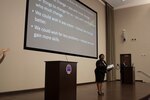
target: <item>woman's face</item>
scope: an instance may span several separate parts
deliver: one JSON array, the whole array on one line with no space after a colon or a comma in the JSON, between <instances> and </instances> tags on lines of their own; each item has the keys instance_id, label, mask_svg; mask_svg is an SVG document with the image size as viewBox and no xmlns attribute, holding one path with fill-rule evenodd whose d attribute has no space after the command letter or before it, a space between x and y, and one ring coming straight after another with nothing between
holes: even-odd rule
<instances>
[{"instance_id":1,"label":"woman's face","mask_svg":"<svg viewBox=\"0 0 150 100\"><path fill-rule=\"evenodd\" d=\"M103 60L104 59L104 55L101 55L100 58L101 59Z\"/></svg>"}]
</instances>

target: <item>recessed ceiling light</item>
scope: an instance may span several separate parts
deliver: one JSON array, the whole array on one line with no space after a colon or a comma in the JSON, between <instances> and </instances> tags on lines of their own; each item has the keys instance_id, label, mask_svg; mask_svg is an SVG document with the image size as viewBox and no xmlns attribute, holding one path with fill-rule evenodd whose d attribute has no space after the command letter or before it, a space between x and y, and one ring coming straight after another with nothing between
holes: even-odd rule
<instances>
[{"instance_id":1,"label":"recessed ceiling light","mask_svg":"<svg viewBox=\"0 0 150 100\"><path fill-rule=\"evenodd\" d=\"M121 0L124 2L126 0Z\"/></svg>"}]
</instances>

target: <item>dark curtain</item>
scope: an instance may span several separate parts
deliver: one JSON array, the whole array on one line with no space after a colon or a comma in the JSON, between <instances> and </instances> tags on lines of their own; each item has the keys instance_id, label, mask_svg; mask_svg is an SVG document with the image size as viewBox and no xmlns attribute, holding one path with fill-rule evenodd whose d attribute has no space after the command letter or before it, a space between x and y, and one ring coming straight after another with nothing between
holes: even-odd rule
<instances>
[{"instance_id":1,"label":"dark curtain","mask_svg":"<svg viewBox=\"0 0 150 100\"><path fill-rule=\"evenodd\" d=\"M106 60L108 64L114 64L115 66L115 41L114 26L114 9L111 5L106 2L105 1L105 5L106 19ZM116 76L116 73L114 68L113 70L112 70L108 72L107 73L107 79L108 81L112 81L115 80Z\"/></svg>"}]
</instances>

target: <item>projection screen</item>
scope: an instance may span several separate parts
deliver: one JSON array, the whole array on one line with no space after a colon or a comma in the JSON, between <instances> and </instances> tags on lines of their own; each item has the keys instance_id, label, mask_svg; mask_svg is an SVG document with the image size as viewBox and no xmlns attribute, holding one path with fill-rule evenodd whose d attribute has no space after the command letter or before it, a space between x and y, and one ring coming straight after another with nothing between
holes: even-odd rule
<instances>
[{"instance_id":1,"label":"projection screen","mask_svg":"<svg viewBox=\"0 0 150 100\"><path fill-rule=\"evenodd\" d=\"M97 58L98 54L98 42L97 19L97 12L93 10L78 0L27 0L26 9L25 30L24 45L24 49L40 51L56 53L71 55L84 57L93 58Z\"/></svg>"}]
</instances>

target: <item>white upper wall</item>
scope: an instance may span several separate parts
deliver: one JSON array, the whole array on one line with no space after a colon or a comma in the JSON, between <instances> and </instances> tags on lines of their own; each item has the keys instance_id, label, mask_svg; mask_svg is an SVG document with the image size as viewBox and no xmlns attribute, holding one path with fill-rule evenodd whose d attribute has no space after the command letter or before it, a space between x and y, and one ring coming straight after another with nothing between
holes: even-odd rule
<instances>
[{"instance_id":1,"label":"white upper wall","mask_svg":"<svg viewBox=\"0 0 150 100\"><path fill-rule=\"evenodd\" d=\"M0 40L0 48L7 48L11 49L7 53L6 57L2 63L0 65L0 92L4 92L21 90L38 88L42 88L44 87L45 79L45 62L43 61L50 61L59 60L66 61L66 55L57 54L42 52L33 51L25 50L23 49L24 41L24 34L25 16L26 4L26 0L0 0L0 35L1 33ZM84 58L83 57L67 56L68 60L71 61L78 62L77 65L77 83L80 83L91 82L95 81L95 77L94 72L96 59ZM105 7L102 3L97 0L80 0L84 3L96 11L97 11L98 15L98 40L99 38L98 45L98 54L102 53L106 54L105 23Z\"/></svg>"},{"instance_id":2,"label":"white upper wall","mask_svg":"<svg viewBox=\"0 0 150 100\"><path fill-rule=\"evenodd\" d=\"M146 82L150 82L149 78L145 75L138 72L139 71L141 71L147 74L148 75L150 75L150 63L149 65L150 57L150 39L149 41L150 33L150 27L149 29L150 23L150 4L146 4L144 5L133 7L127 8L115 10L115 14L114 12L115 18L115 33L116 57L116 63L119 64L120 62L120 54L126 54L131 53L132 57L132 63L134 64L135 70L136 80L142 80ZM123 42L121 37L123 29L125 29L126 42ZM117 78L119 78L120 74L118 69L117 74Z\"/></svg>"}]
</instances>

